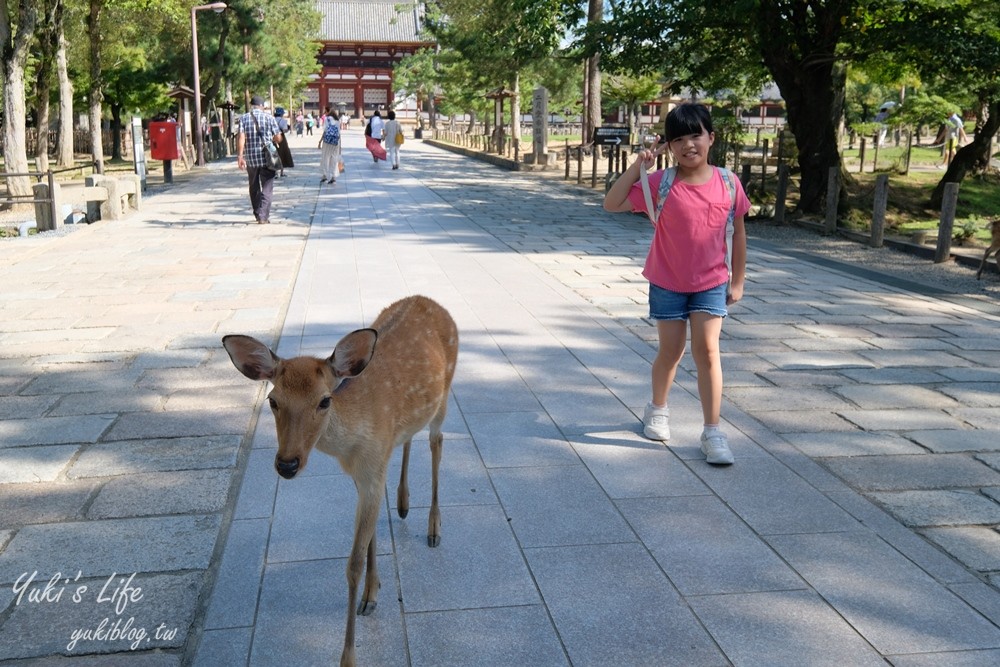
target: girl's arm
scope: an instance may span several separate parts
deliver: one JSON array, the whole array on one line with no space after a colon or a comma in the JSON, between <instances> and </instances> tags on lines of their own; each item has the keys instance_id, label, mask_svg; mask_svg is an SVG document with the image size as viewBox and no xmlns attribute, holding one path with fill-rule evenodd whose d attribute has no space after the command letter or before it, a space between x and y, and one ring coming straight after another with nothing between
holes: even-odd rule
<instances>
[{"instance_id":1,"label":"girl's arm","mask_svg":"<svg viewBox=\"0 0 1000 667\"><path fill-rule=\"evenodd\" d=\"M606 194L603 205L605 210L611 212L630 212L634 209L628 197L631 187L640 179L640 171L644 162L643 155L650 152L644 151L639 154L639 158L618 178Z\"/></svg>"},{"instance_id":2,"label":"girl's arm","mask_svg":"<svg viewBox=\"0 0 1000 667\"><path fill-rule=\"evenodd\" d=\"M733 249L732 258L732 278L730 286L730 293L727 299L727 304L731 305L742 299L744 293L747 255L746 235L744 221L744 216L738 216L734 221Z\"/></svg>"},{"instance_id":3,"label":"girl's arm","mask_svg":"<svg viewBox=\"0 0 1000 667\"><path fill-rule=\"evenodd\" d=\"M628 197L632 186L640 179L640 169L648 169L652 167L657 156L666 148L667 144L663 144L654 150L646 149L639 152L636 160L615 182L606 194L603 205L605 210L612 212L630 212L634 209Z\"/></svg>"}]
</instances>

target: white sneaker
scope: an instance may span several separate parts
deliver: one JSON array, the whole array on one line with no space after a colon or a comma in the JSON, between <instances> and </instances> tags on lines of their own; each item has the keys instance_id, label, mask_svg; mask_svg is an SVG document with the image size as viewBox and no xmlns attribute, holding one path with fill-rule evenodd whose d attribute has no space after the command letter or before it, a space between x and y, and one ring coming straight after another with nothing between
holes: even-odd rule
<instances>
[{"instance_id":1,"label":"white sneaker","mask_svg":"<svg viewBox=\"0 0 1000 667\"><path fill-rule=\"evenodd\" d=\"M670 436L669 423L669 407L657 408L651 402L645 407L643 421L644 428L643 433L648 439L662 441L669 440Z\"/></svg>"},{"instance_id":2,"label":"white sneaker","mask_svg":"<svg viewBox=\"0 0 1000 667\"><path fill-rule=\"evenodd\" d=\"M716 432L710 435L703 433L701 437L701 450L706 456L706 462L715 465L730 465L734 463L734 457L728 445L727 437L722 432Z\"/></svg>"}]
</instances>

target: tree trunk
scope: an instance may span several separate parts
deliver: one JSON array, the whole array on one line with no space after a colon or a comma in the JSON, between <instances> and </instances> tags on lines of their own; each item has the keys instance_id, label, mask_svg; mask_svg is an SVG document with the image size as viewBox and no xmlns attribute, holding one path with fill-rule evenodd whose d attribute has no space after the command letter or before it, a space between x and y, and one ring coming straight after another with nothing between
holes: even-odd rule
<instances>
[{"instance_id":1,"label":"tree trunk","mask_svg":"<svg viewBox=\"0 0 1000 667\"><path fill-rule=\"evenodd\" d=\"M122 128L121 117L121 112L122 108L121 104L113 102L110 106L112 118L110 124L112 135L112 160L122 160L121 132Z\"/></svg>"},{"instance_id":2,"label":"tree trunk","mask_svg":"<svg viewBox=\"0 0 1000 667\"><path fill-rule=\"evenodd\" d=\"M584 101L584 132L583 143L587 143L593 135L593 129L600 126L602 122L601 108L602 104L600 60L600 54L596 53L588 61L588 65L586 69L587 77L587 97ZM603 21L603 0L588 0L588 23L598 23Z\"/></svg>"},{"instance_id":3,"label":"tree trunk","mask_svg":"<svg viewBox=\"0 0 1000 667\"><path fill-rule=\"evenodd\" d=\"M810 3L789 10L784 3L763 2L758 16L762 56L785 101L789 126L796 139L801 177L799 210L808 213L823 212L829 171L831 167L840 168L841 162L837 140L837 131L843 111L846 82L846 67L834 58L842 31L840 9L817 9ZM808 22L810 31L793 31L793 26ZM786 9L794 16L786 15Z\"/></svg>"},{"instance_id":4,"label":"tree trunk","mask_svg":"<svg viewBox=\"0 0 1000 667\"><path fill-rule=\"evenodd\" d=\"M519 146L521 138L521 121L520 98L520 72L514 72L512 80L512 86L513 96L511 99L511 118L510 131L512 140Z\"/></svg>"},{"instance_id":5,"label":"tree trunk","mask_svg":"<svg viewBox=\"0 0 1000 667\"><path fill-rule=\"evenodd\" d=\"M64 167L72 166L75 162L74 156L73 88L68 73L65 36L61 26L59 32L59 46L56 57L59 85L59 125L57 155L57 164Z\"/></svg>"},{"instance_id":6,"label":"tree trunk","mask_svg":"<svg viewBox=\"0 0 1000 667\"><path fill-rule=\"evenodd\" d=\"M4 94L3 107L3 138L5 171L9 173L27 173L29 169L25 145L26 130L25 125L26 113L24 71L37 19L37 9L35 0L20 0L18 10L17 31L12 40L10 19L6 14L0 18L3 32L3 65L4 73L3 90ZM33 193L29 176L25 176L7 177L8 193L13 198L31 198ZM30 208L30 204L16 204L10 207L18 211Z\"/></svg>"},{"instance_id":7,"label":"tree trunk","mask_svg":"<svg viewBox=\"0 0 1000 667\"><path fill-rule=\"evenodd\" d=\"M38 169L45 172L48 168L50 106L49 102L52 78L56 55L59 47L59 37L62 18L62 0L50 0L44 8L44 13L41 18L38 32L39 52L36 70L35 95L36 105L36 128L37 132L36 155Z\"/></svg>"},{"instance_id":8,"label":"tree trunk","mask_svg":"<svg viewBox=\"0 0 1000 667\"><path fill-rule=\"evenodd\" d=\"M90 70L91 80L89 94L89 117L91 140L91 148L95 173L104 174L104 161L102 137L102 71L100 59L101 55L101 44L100 15L103 8L103 0L90 0L90 11L88 21L88 29L90 40Z\"/></svg>"},{"instance_id":9,"label":"tree trunk","mask_svg":"<svg viewBox=\"0 0 1000 667\"><path fill-rule=\"evenodd\" d=\"M1000 128L1000 98L988 101L986 117L976 130L971 142L957 151L944 175L933 191L929 205L932 209L940 210L942 204L945 185L949 182L961 183L968 172L975 170L976 166L984 163L988 164L990 158L989 151L992 139Z\"/></svg>"}]
</instances>

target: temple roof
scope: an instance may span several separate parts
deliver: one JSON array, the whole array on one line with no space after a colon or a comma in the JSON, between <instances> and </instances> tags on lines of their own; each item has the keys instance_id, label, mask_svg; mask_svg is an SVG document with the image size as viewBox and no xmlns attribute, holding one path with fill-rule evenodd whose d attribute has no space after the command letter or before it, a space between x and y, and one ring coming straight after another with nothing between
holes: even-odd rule
<instances>
[{"instance_id":1,"label":"temple roof","mask_svg":"<svg viewBox=\"0 0 1000 667\"><path fill-rule=\"evenodd\" d=\"M315 3L317 10L323 15L319 40L327 42L403 43L422 43L428 41L419 34L423 21L423 11L419 3L409 0L320 0Z\"/></svg>"}]
</instances>

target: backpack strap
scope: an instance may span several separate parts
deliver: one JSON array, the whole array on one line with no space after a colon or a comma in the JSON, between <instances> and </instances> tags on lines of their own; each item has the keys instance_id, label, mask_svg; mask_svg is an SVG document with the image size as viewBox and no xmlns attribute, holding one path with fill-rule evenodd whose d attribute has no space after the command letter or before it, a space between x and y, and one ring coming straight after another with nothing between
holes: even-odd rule
<instances>
[{"instance_id":1,"label":"backpack strap","mask_svg":"<svg viewBox=\"0 0 1000 667\"><path fill-rule=\"evenodd\" d=\"M640 169L640 180L645 200L647 214L652 224L655 226L659 217L662 212L664 204L676 177L677 169L675 166L664 170L658 189L658 206L654 207L647 173L645 169Z\"/></svg>"},{"instance_id":2,"label":"backpack strap","mask_svg":"<svg viewBox=\"0 0 1000 667\"><path fill-rule=\"evenodd\" d=\"M729 280L730 282L732 278L732 255L734 231L736 196L736 190L733 172L725 168L716 167L720 174L724 183L730 198L730 208L726 223L725 235L726 263ZM727 284L727 295L729 292L729 287Z\"/></svg>"}]
</instances>

